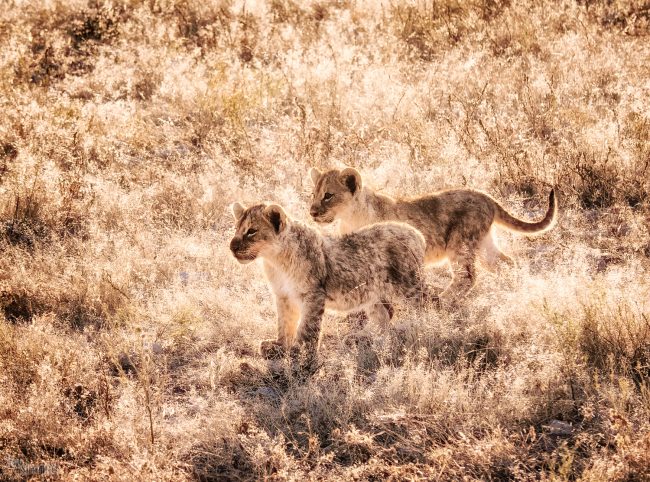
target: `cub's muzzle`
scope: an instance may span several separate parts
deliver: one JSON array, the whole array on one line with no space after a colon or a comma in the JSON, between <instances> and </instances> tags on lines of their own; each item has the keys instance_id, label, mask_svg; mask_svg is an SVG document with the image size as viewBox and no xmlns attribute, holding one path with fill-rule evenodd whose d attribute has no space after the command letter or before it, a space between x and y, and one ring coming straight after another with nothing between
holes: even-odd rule
<instances>
[{"instance_id":1,"label":"cub's muzzle","mask_svg":"<svg viewBox=\"0 0 650 482\"><path fill-rule=\"evenodd\" d=\"M233 253L234 254L241 248L242 240L238 238L233 238L230 243L230 249Z\"/></svg>"}]
</instances>

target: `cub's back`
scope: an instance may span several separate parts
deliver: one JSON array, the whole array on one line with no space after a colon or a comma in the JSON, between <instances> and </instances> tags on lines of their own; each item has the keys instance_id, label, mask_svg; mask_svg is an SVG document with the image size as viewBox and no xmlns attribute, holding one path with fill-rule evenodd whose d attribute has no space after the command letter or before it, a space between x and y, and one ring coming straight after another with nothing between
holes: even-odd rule
<instances>
[{"instance_id":1,"label":"cub's back","mask_svg":"<svg viewBox=\"0 0 650 482\"><path fill-rule=\"evenodd\" d=\"M411 263L420 263L424 258L426 243L424 236L415 228L409 224L398 222L381 222L364 227L354 232L342 236L335 241L336 246L335 250L338 254L337 258L347 260L346 264L351 268L355 268L360 271L366 271L386 265L388 261L392 264Z\"/></svg>"},{"instance_id":2,"label":"cub's back","mask_svg":"<svg viewBox=\"0 0 650 482\"><path fill-rule=\"evenodd\" d=\"M359 235L363 239L371 240L377 250L381 251L386 247L403 247L413 249L424 248L426 243L424 237L420 231L408 223L404 222L389 221L385 222L376 223L362 228L355 233L351 233L347 236Z\"/></svg>"},{"instance_id":3,"label":"cub's back","mask_svg":"<svg viewBox=\"0 0 650 482\"><path fill-rule=\"evenodd\" d=\"M427 224L433 221L439 224L441 219L457 216L465 216L479 211L484 216L493 217L495 201L488 195L480 191L469 189L451 189L416 198L400 200L398 211L401 218L418 227L418 222Z\"/></svg>"}]
</instances>

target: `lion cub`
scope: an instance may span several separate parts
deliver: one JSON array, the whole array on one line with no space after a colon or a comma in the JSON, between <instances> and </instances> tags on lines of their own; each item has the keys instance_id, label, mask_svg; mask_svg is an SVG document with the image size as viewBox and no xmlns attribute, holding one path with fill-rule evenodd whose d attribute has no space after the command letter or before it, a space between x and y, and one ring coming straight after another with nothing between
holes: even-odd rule
<instances>
[{"instance_id":1,"label":"lion cub","mask_svg":"<svg viewBox=\"0 0 650 482\"><path fill-rule=\"evenodd\" d=\"M381 221L395 220L409 223L419 229L427 240L426 263L435 263L447 259L450 263L453 279L441 296L444 301L459 296L470 290L476 281L475 262L478 257L488 268L494 268L499 261L512 265L514 261L499 250L494 241L491 230L493 223L519 233L541 233L553 225L556 215L555 191L551 190L549 197L549 207L544 218L538 222L525 222L514 217L507 212L490 196L480 191L465 189L448 190L411 199L394 199L363 186L361 176L356 169L330 170L323 173L312 167L310 176L314 184L313 200L310 210L311 217L318 223L328 223L340 219L340 233L347 233L369 224Z\"/></svg>"},{"instance_id":2,"label":"lion cub","mask_svg":"<svg viewBox=\"0 0 650 482\"><path fill-rule=\"evenodd\" d=\"M275 296L277 311L277 339L262 342L260 349L263 356L275 356L296 343L313 352L317 351L322 316L325 308L345 311L365 309L370 318L384 326L390 319L388 308L382 301L398 296L409 298L422 298L425 289L421 275L427 243L421 233L407 224L393 222L379 223L340 237L324 237L312 228L290 219L279 205L258 204L245 209L240 203L234 203L231 208L236 221L236 232L230 243L230 248L235 258L241 263L248 263L259 257L263 259L265 272Z\"/></svg>"}]
</instances>

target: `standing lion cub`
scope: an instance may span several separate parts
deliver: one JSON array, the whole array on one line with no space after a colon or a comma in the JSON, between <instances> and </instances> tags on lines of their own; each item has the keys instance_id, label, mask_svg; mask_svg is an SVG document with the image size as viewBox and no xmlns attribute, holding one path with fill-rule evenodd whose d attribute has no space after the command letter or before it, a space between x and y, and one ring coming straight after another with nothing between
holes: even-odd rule
<instances>
[{"instance_id":1,"label":"standing lion cub","mask_svg":"<svg viewBox=\"0 0 650 482\"><path fill-rule=\"evenodd\" d=\"M245 209L240 203L233 203L232 210L236 223L236 232L230 243L230 248L235 258L241 263L248 263L259 257L263 259L265 272L275 296L277 311L277 339L261 342L260 351L266 357L276 356L297 343L313 353L317 351L322 316L325 308L345 311L366 309L370 318L383 325L389 321L390 315L385 302L396 296L420 298L425 290L421 274L424 262L426 242L421 233L407 224L392 222L375 224L356 232L339 237L324 237L314 229L290 219L279 205L258 204Z\"/></svg>"},{"instance_id":2,"label":"standing lion cub","mask_svg":"<svg viewBox=\"0 0 650 482\"><path fill-rule=\"evenodd\" d=\"M551 190L549 197L549 206L545 216L540 222L525 222L514 217L507 212L490 196L480 191L465 189L448 190L411 199L394 199L363 186L361 176L356 169L330 170L323 173L312 167L310 176L314 184L313 200L310 210L311 217L318 223L329 223L339 219L341 233L348 233L374 222L393 220L407 222L420 230L427 240L426 263L433 263L448 259L452 270L453 280L443 293L441 298L446 299L464 294L475 284L475 262L478 257L490 269L500 261L511 265L515 262L499 250L492 237L491 226L496 224L512 231L531 234L546 231L553 225L556 215L555 191Z\"/></svg>"}]
</instances>

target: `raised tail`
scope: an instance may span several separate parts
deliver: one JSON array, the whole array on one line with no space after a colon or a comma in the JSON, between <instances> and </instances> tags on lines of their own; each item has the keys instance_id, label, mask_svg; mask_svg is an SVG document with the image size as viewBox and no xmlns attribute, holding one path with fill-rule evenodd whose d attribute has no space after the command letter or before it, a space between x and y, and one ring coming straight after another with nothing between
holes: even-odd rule
<instances>
[{"instance_id":1,"label":"raised tail","mask_svg":"<svg viewBox=\"0 0 650 482\"><path fill-rule=\"evenodd\" d=\"M557 208L555 191L553 188L549 195L549 207L543 219L538 222L527 222L516 218L511 215L495 201L495 211L494 222L507 229L522 233L541 233L551 228L556 218L557 212Z\"/></svg>"}]
</instances>

